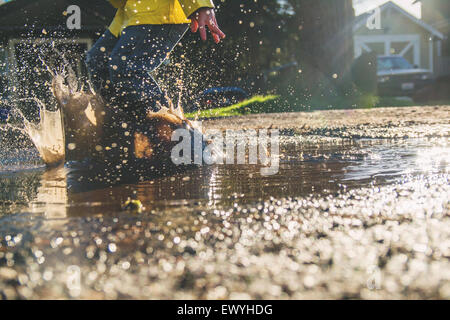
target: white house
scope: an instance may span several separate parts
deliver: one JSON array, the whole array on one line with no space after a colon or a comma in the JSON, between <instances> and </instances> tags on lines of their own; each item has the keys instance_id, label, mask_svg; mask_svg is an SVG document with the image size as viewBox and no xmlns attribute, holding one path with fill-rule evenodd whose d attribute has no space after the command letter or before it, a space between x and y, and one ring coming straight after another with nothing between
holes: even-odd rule
<instances>
[{"instance_id":1,"label":"white house","mask_svg":"<svg viewBox=\"0 0 450 320\"><path fill-rule=\"evenodd\" d=\"M403 9L392 2L388 2L383 5L370 12L362 14L356 18L353 28L355 57L359 57L364 52L374 52L380 55L399 55L404 57L411 63L420 68L427 69L434 72L436 68L436 64L440 42L444 39L444 35L434 27L415 17Z\"/></svg>"}]
</instances>

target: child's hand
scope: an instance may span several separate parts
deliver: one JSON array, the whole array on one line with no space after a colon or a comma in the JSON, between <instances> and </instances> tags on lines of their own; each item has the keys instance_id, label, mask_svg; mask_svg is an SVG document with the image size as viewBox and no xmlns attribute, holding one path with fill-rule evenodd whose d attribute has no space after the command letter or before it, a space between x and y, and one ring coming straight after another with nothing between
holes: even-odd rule
<instances>
[{"instance_id":1,"label":"child's hand","mask_svg":"<svg viewBox=\"0 0 450 320\"><path fill-rule=\"evenodd\" d=\"M199 29L200 36L203 41L207 41L206 25L211 33L215 42L215 43L219 43L221 39L225 38L225 35L220 29L217 22L214 9L208 8L201 8L194 13L190 16L191 22L191 32L196 33Z\"/></svg>"}]
</instances>

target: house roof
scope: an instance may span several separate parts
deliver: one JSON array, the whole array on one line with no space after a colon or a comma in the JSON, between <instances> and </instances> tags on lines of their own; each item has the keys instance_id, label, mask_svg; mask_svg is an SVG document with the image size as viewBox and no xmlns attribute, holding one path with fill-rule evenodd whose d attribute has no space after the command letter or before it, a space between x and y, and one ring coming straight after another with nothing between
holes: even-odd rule
<instances>
[{"instance_id":1,"label":"house roof","mask_svg":"<svg viewBox=\"0 0 450 320\"><path fill-rule=\"evenodd\" d=\"M435 21L433 21L432 26L440 30L442 30L442 29L450 26L450 18L449 13L445 13L447 14L445 17L441 16L439 16L439 19ZM414 4L419 3L426 2L429 0L415 0ZM439 11L439 9L434 8L434 10ZM445 15L446 14L442 12L441 13Z\"/></svg>"},{"instance_id":2,"label":"house roof","mask_svg":"<svg viewBox=\"0 0 450 320\"><path fill-rule=\"evenodd\" d=\"M441 39L444 39L444 35L434 27L426 23L422 20L415 17L391 1L390 1L379 7L381 13L388 9L392 9L397 11L401 14L414 23L418 25L427 31L431 34ZM366 23L367 19L373 13L367 12L356 17L355 23L353 29L355 31L360 28Z\"/></svg>"}]
</instances>

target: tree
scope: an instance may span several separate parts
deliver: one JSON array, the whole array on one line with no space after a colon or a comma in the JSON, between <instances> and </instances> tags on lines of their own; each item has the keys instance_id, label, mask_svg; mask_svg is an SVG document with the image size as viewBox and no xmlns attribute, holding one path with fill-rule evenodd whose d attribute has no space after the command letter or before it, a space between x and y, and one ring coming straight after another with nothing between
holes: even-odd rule
<instances>
[{"instance_id":1,"label":"tree","mask_svg":"<svg viewBox=\"0 0 450 320\"><path fill-rule=\"evenodd\" d=\"M201 44L198 35L187 36L173 55L175 62L172 72L178 76L180 68L185 70L184 79L185 86L191 95L208 87L217 86L238 85L253 91L260 87L265 73L275 67L294 61L298 61L298 67L295 71L274 81L281 87L284 82L292 95L303 90L313 90L325 86L340 87L348 77L353 56L352 26L354 13L351 0L258 0L246 1L222 0L218 6L218 21L228 37L218 46L211 41ZM171 73L166 68L164 72L166 76Z\"/></svg>"},{"instance_id":2,"label":"tree","mask_svg":"<svg viewBox=\"0 0 450 320\"><path fill-rule=\"evenodd\" d=\"M353 58L353 40L352 29L354 17L354 12L351 0L336 0L332 1L324 0L287 0L293 12L289 27L292 50L304 69L304 80L310 84L306 87L315 88L320 81L335 82L331 79L347 79L350 74L350 69Z\"/></svg>"},{"instance_id":3,"label":"tree","mask_svg":"<svg viewBox=\"0 0 450 320\"><path fill-rule=\"evenodd\" d=\"M188 35L183 39L182 44L172 55L176 65L183 66L184 74L184 79L187 89L195 88L197 90L213 86L237 85L251 89L255 87L256 83L264 71L290 60L290 53L286 50L289 32L287 25L288 14L282 10L282 6L277 0L257 0L241 2L233 0L224 0L218 4L218 20L227 37L221 44L217 45L210 41L204 43L199 40L198 35ZM173 73L180 73L174 68ZM166 68L163 73L169 73Z\"/></svg>"}]
</instances>

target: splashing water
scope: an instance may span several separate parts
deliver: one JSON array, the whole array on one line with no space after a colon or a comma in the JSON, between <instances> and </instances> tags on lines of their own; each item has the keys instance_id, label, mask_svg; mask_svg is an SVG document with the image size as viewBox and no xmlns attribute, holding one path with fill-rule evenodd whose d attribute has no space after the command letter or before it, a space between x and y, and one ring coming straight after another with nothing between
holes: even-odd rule
<instances>
[{"instance_id":1,"label":"splashing water","mask_svg":"<svg viewBox=\"0 0 450 320\"><path fill-rule=\"evenodd\" d=\"M23 127L12 124L8 121L4 129L3 130L9 129L20 132L29 137L37 149L42 159L47 166L55 166L64 162L65 156L65 145L63 119L61 110L51 111L46 109L45 105L41 101L36 98L33 99L38 105L40 118L38 123L34 123L28 120L19 109L15 108L12 109L12 114L18 115L22 122Z\"/></svg>"},{"instance_id":2,"label":"splashing water","mask_svg":"<svg viewBox=\"0 0 450 320\"><path fill-rule=\"evenodd\" d=\"M47 72L51 75L51 86L50 90L57 103L56 111L51 111L47 103L42 102L41 91L38 96L26 97L16 100L15 103L22 101L34 101L39 108L39 121L30 121L18 107L13 107L6 125L0 126L0 130L10 130L17 131L30 138L45 164L52 167L61 164L70 157L71 143L67 144L65 133L73 132L82 133L79 137L83 140L83 134L91 134L97 125L102 126L102 119L97 119L90 103L84 103L90 100L89 96L98 96L89 81L85 91L86 81L81 80L74 71L71 63L64 53L59 51L53 42L49 48L42 48L57 55L58 59L54 61L50 60L52 67L50 67L40 53L38 57L42 65L42 71ZM177 105L168 97L165 89L168 106L161 106L158 112L148 114L149 117L156 116L170 116L188 123L191 127L201 131L196 122L191 122L186 119L181 103L183 92L183 81L179 79L175 82L179 93ZM78 114L83 114L83 108L87 119L66 123L63 118L72 119L72 114L76 114L76 119L81 119ZM93 130L84 130L87 126ZM181 79L184 73L181 69ZM54 110L52 102L50 108ZM101 109L102 105L95 105ZM86 126L83 121L89 122ZM77 130L79 125L82 130ZM13 115L14 121L10 121L12 117ZM64 125L69 126L64 129Z\"/></svg>"},{"instance_id":3,"label":"splashing water","mask_svg":"<svg viewBox=\"0 0 450 320\"><path fill-rule=\"evenodd\" d=\"M48 110L44 103L36 97L24 98L13 101L16 103L27 101L32 101L36 103L39 108L39 121L35 122L29 121L22 111L17 107L13 107L9 117L5 126L0 129L17 131L30 138L30 139L38 151L40 156L46 165L50 167L54 167L63 163L65 159L65 139L63 119L63 113L59 108L55 111ZM46 70L54 78L61 76L66 73L66 65L69 65L63 54L60 54L52 43L52 48L54 52L59 53L63 60L63 67L60 75L53 71L40 56L38 58ZM13 124L10 122L11 114L19 118L14 122L20 124ZM69 66L69 76L72 84L73 71Z\"/></svg>"},{"instance_id":4,"label":"splashing water","mask_svg":"<svg viewBox=\"0 0 450 320\"><path fill-rule=\"evenodd\" d=\"M66 153L65 132L63 116L64 111L59 108L55 111L49 110L42 101L35 97L34 98L20 99L17 101L33 101L39 106L39 122L30 122L19 108L13 108L10 113L19 118L20 125L14 124L8 121L5 127L0 127L4 131L9 129L20 132L29 137L38 151L42 159L47 166L52 167L63 164L66 159ZM58 86L60 95L66 97L71 97L75 100L86 93L83 86L80 86L78 80L72 70L67 73L63 72L58 74L48 69ZM201 131L196 122L191 122L186 119L181 103L183 90L180 87L178 102L176 106L166 93L166 98L169 104L167 107L159 104L160 110L156 112L148 112L150 117L158 115L168 115L186 121L191 127ZM97 125L90 117L91 114L95 118L93 114L91 104L88 104L84 112L88 120ZM62 100L53 86L52 93L57 100ZM91 94L95 95L93 88L89 85ZM65 111L71 113L70 109Z\"/></svg>"}]
</instances>

